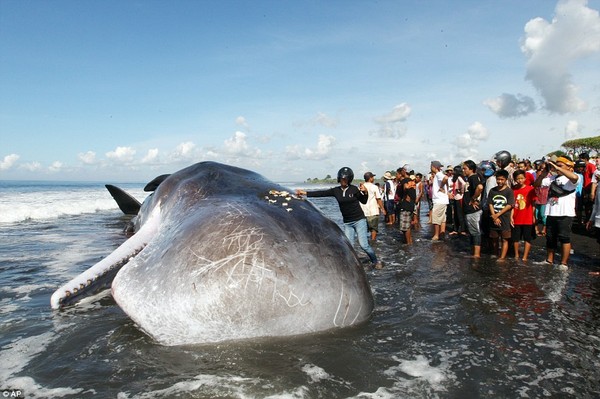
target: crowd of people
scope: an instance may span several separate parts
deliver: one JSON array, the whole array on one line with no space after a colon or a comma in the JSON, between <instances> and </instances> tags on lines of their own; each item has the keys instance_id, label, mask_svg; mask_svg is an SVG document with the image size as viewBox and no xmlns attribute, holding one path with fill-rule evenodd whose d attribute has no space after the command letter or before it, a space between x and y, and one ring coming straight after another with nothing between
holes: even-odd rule
<instances>
[{"instance_id":1,"label":"crowd of people","mask_svg":"<svg viewBox=\"0 0 600 399\"><path fill-rule=\"evenodd\" d=\"M499 151L492 159L477 163L467 159L459 165L444 167L440 161L435 160L430 163L430 171L425 175L413 172L408 165L384 173L382 183L375 182L375 174L367 172L359 186L351 185L355 175L348 166L339 170L337 178L341 186L326 190L308 191L298 190L296 194L311 197L333 196L337 199L343 218L345 234L352 243L356 235L361 248L366 252L375 268L383 268L369 242L377 239L381 214L386 225L399 227L408 246L413 243L412 230L420 228L420 211L422 202L428 204L429 223L433 226L432 241L439 241L451 236L464 236L469 238L473 257L481 257L482 250L504 261L511 249L517 259L527 262L533 237L545 236L547 262L566 270L571 249L571 231L574 223L583 225L589 230L593 230L600 245L600 159L590 160L589 154L583 153L575 160L565 156L543 158L532 162L528 159L515 161L508 151Z\"/></svg>"}]
</instances>

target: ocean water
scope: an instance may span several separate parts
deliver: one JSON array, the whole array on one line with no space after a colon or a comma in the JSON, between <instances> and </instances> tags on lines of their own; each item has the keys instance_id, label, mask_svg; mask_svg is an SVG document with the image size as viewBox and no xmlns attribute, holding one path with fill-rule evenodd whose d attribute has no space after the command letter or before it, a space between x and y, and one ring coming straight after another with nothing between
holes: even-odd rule
<instances>
[{"instance_id":1,"label":"ocean water","mask_svg":"<svg viewBox=\"0 0 600 399\"><path fill-rule=\"evenodd\" d=\"M178 347L163 347L144 334L116 305L107 291L61 312L52 311L49 304L50 295L60 285L102 259L125 240L124 227L128 218L123 216L102 183L0 182L0 389L21 389L27 398L449 398L499 397L504 398L572 397L581 398L600 398L600 279L588 275L591 261L597 261L576 250L568 273L544 264L544 250L535 246L528 265L509 260L501 264L488 256L478 261L468 258L468 242L462 238L433 243L425 215L412 247L404 246L400 232L383 224L374 250L387 265L383 270L367 271L377 305L369 322L356 328L297 337ZM338 206L332 199L311 199L328 217L341 224ZM141 184L119 185L142 201L145 196Z\"/></svg>"}]
</instances>

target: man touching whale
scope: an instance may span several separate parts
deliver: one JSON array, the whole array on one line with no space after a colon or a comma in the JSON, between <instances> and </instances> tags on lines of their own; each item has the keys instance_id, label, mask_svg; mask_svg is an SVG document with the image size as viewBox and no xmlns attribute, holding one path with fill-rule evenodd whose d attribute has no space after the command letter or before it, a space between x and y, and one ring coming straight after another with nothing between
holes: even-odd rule
<instances>
[{"instance_id":1,"label":"man touching whale","mask_svg":"<svg viewBox=\"0 0 600 399\"><path fill-rule=\"evenodd\" d=\"M299 189L295 192L299 196L304 195L308 197L335 197L338 202L343 218L344 228L344 232L351 244L357 235L359 244L368 256L374 268L379 269L383 268L382 262L378 261L376 254L369 243L368 236L367 220L359 203L366 204L368 197L368 191L362 182L359 187L351 185L354 175L352 169L348 167L343 167L338 171L337 180L340 186L325 190L306 191Z\"/></svg>"}]
</instances>

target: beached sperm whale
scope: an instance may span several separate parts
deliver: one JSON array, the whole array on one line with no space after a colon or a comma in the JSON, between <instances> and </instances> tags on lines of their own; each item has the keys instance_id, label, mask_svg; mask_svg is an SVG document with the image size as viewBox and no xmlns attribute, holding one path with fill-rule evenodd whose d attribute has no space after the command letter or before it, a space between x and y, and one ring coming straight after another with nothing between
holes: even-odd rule
<instances>
[{"instance_id":1,"label":"beached sperm whale","mask_svg":"<svg viewBox=\"0 0 600 399\"><path fill-rule=\"evenodd\" d=\"M169 345L202 343L259 337L296 335L355 325L369 319L374 306L372 294L362 265L352 247L339 227L308 202L288 194L284 188L251 171L212 162L202 162L165 177L141 206L134 224L135 234L107 257L56 291L51 299L51 307L58 308L70 304L90 287L95 287L102 276L117 274L112 282L112 295L117 303L141 329L162 344Z\"/></svg>"}]
</instances>

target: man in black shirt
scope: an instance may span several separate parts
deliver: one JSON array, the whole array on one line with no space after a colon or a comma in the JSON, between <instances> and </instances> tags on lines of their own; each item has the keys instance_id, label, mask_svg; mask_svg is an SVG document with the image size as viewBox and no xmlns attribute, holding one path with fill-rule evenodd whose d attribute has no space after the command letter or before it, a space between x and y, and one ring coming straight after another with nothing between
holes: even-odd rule
<instances>
[{"instance_id":1,"label":"man in black shirt","mask_svg":"<svg viewBox=\"0 0 600 399\"><path fill-rule=\"evenodd\" d=\"M468 160L463 163L462 169L464 174L467 179L467 187L463 196L463 208L470 237L471 244L473 248L473 256L479 259L481 251L481 228L480 223L482 215L482 209L480 204L481 196L483 192L483 183L481 178L477 172L477 166L473 160Z\"/></svg>"},{"instance_id":2,"label":"man in black shirt","mask_svg":"<svg viewBox=\"0 0 600 399\"><path fill-rule=\"evenodd\" d=\"M373 265L377 269L383 268L382 263L378 261L374 251L369 244L368 237L367 220L361 207L360 203L366 204L368 197L368 193L362 182L359 187L350 184L354 177L353 171L349 167L344 167L338 171L338 176L337 180L340 184L340 186L325 190L307 191L297 189L296 195L305 195L308 197L321 197L334 196L338 202L343 217L344 227L344 231L350 243L354 242L355 236L358 236L358 243L368 256Z\"/></svg>"}]
</instances>

